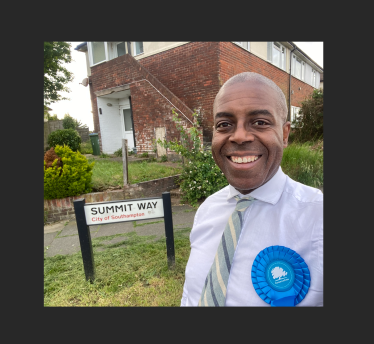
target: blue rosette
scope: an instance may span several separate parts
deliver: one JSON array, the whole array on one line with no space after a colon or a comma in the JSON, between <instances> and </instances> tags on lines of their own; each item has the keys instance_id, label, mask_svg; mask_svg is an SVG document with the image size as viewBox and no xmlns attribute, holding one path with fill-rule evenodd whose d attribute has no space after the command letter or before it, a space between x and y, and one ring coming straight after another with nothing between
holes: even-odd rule
<instances>
[{"instance_id":1,"label":"blue rosette","mask_svg":"<svg viewBox=\"0 0 374 344\"><path fill-rule=\"evenodd\" d=\"M303 258L297 253L289 248L282 246L270 246L261 251L256 257L252 266L251 274L253 286L259 297L272 306L276 307L283 306L295 306L303 300L309 289L311 279L308 267Z\"/></svg>"}]
</instances>

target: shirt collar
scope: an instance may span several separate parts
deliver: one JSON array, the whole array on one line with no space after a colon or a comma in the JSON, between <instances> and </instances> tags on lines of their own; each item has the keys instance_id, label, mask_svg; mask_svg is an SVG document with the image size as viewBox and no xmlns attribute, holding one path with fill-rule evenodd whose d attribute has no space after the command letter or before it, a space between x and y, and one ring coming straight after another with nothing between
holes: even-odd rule
<instances>
[{"instance_id":1,"label":"shirt collar","mask_svg":"<svg viewBox=\"0 0 374 344\"><path fill-rule=\"evenodd\" d=\"M241 198L248 195L262 201L273 204L273 205L277 203L280 198L284 188L286 181L287 176L282 170L280 166L275 175L267 182L247 195L243 195L237 190L229 184L229 192L227 197L227 201L237 195Z\"/></svg>"}]
</instances>

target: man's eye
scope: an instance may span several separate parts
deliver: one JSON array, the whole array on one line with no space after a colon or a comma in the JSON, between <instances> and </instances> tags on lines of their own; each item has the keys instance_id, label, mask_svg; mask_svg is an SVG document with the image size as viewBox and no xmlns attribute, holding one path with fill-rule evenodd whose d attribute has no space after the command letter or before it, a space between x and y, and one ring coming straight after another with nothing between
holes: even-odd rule
<instances>
[{"instance_id":1,"label":"man's eye","mask_svg":"<svg viewBox=\"0 0 374 344\"><path fill-rule=\"evenodd\" d=\"M259 120L255 122L254 121L254 125L260 125L260 126L268 124L264 121L260 120Z\"/></svg>"},{"instance_id":2,"label":"man's eye","mask_svg":"<svg viewBox=\"0 0 374 344\"><path fill-rule=\"evenodd\" d=\"M216 128L222 128L231 126L231 124L227 122L220 122L222 123L218 123L216 126Z\"/></svg>"}]
</instances>

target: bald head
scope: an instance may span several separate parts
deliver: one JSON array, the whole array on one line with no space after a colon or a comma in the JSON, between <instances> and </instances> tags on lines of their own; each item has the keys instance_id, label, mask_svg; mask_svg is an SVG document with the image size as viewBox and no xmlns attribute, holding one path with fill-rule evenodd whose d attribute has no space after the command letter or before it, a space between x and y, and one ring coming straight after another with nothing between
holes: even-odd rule
<instances>
[{"instance_id":1,"label":"bald head","mask_svg":"<svg viewBox=\"0 0 374 344\"><path fill-rule=\"evenodd\" d=\"M269 87L275 91L276 98L276 107L279 115L280 115L284 124L287 120L287 116L288 110L285 97L281 89L271 80L267 78L260 74L251 72L243 72L232 77L225 82L217 94L214 101L213 106L213 113L215 113L216 101L219 95L228 87L237 83L245 82L254 83L265 85Z\"/></svg>"}]
</instances>

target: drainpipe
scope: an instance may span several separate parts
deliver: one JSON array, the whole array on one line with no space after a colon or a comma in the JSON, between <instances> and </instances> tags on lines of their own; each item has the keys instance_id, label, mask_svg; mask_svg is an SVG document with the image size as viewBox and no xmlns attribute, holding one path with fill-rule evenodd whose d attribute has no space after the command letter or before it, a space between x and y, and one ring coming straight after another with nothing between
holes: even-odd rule
<instances>
[{"instance_id":1,"label":"drainpipe","mask_svg":"<svg viewBox=\"0 0 374 344\"><path fill-rule=\"evenodd\" d=\"M127 42L127 50L129 55L132 56L131 51L131 42Z\"/></svg>"},{"instance_id":2,"label":"drainpipe","mask_svg":"<svg viewBox=\"0 0 374 344\"><path fill-rule=\"evenodd\" d=\"M290 121L291 113L291 75L292 57L292 53L296 48L290 41L289 43L294 47L292 51L291 49L290 56L290 60L289 77L289 96L288 117L288 121Z\"/></svg>"}]
</instances>

